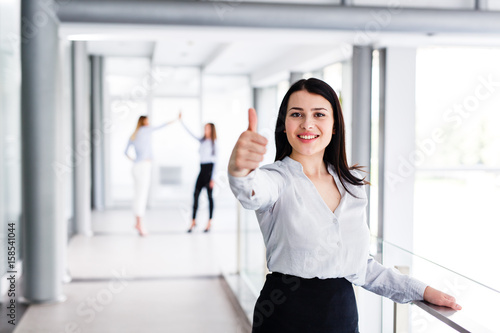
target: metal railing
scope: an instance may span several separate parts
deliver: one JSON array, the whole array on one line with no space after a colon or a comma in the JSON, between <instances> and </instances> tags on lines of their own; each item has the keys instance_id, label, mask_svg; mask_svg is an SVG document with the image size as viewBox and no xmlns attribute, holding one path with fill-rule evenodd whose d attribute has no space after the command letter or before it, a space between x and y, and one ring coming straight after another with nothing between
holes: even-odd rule
<instances>
[{"instance_id":1,"label":"metal railing","mask_svg":"<svg viewBox=\"0 0 500 333\"><path fill-rule=\"evenodd\" d=\"M480 324L476 322L470 318L464 315L460 311L456 311L449 308L434 305L424 301L416 301L412 303L414 304L429 314L455 330L458 332L467 333L477 333L494 333L493 331L486 328Z\"/></svg>"}]
</instances>

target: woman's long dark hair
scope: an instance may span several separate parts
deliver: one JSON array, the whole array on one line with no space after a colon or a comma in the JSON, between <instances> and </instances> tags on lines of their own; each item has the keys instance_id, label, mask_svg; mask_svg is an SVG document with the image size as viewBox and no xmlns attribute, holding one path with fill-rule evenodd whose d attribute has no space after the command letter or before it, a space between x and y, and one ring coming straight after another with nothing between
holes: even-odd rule
<instances>
[{"instance_id":1,"label":"woman's long dark hair","mask_svg":"<svg viewBox=\"0 0 500 333\"><path fill-rule=\"evenodd\" d=\"M207 123L206 125L210 126L211 130L211 136L209 140L211 140L212 144L212 155L215 155L215 141L217 138L217 134L215 126L213 123ZM207 140L207 139L204 135L202 141Z\"/></svg>"},{"instance_id":2,"label":"woman's long dark hair","mask_svg":"<svg viewBox=\"0 0 500 333\"><path fill-rule=\"evenodd\" d=\"M343 187L351 194L345 185L345 182L358 186L370 183L352 175L351 170L359 170L362 168L356 164L351 167L348 166L347 162L345 146L345 125L339 100L336 93L328 84L321 80L314 78L302 79L294 83L289 89L284 97L280 107L276 125L275 134L276 154L275 161L283 159L291 154L292 148L287 138L285 131L285 123L289 100L291 95L298 91L304 90L310 93L320 95L330 102L333 112L335 133L332 137L332 139L326 148L323 158L326 165L332 165L338 175Z\"/></svg>"}]
</instances>

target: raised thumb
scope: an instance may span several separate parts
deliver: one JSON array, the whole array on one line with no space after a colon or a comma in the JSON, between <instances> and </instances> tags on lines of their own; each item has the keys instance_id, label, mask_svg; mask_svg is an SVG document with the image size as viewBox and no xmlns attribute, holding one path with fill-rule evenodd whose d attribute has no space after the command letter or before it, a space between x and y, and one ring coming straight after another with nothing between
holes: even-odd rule
<instances>
[{"instance_id":1,"label":"raised thumb","mask_svg":"<svg viewBox=\"0 0 500 333\"><path fill-rule=\"evenodd\" d=\"M256 110L252 108L251 107L248 111L248 115L249 123L248 130L254 132L258 131L257 130L257 120L258 122Z\"/></svg>"}]
</instances>

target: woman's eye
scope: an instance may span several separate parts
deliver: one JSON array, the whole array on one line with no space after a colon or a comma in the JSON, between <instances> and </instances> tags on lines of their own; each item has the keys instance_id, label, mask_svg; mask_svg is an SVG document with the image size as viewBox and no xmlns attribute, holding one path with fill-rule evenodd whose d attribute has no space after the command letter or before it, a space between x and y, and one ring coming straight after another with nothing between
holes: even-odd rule
<instances>
[{"instance_id":1,"label":"woman's eye","mask_svg":"<svg viewBox=\"0 0 500 333\"><path fill-rule=\"evenodd\" d=\"M289 115L292 117L300 117L301 116L300 113L296 112L292 113Z\"/></svg>"},{"instance_id":2,"label":"woman's eye","mask_svg":"<svg viewBox=\"0 0 500 333\"><path fill-rule=\"evenodd\" d=\"M326 115L323 113L316 113L316 116L319 117L323 117Z\"/></svg>"}]
</instances>

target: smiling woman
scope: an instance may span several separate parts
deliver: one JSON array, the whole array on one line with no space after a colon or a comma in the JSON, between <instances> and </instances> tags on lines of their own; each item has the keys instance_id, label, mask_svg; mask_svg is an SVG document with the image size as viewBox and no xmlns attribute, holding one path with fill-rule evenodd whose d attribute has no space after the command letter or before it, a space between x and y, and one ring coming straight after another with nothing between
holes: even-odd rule
<instances>
[{"instance_id":1,"label":"smiling woman","mask_svg":"<svg viewBox=\"0 0 500 333\"><path fill-rule=\"evenodd\" d=\"M363 185L367 184L357 166L348 167L345 150L345 133L341 107L336 94L330 86L321 80L312 78L299 81L292 85L281 103L275 131L276 145L276 162L257 168L266 151L267 140L256 132L257 116L254 109L249 109L249 127L237 141L228 166L230 186L234 194L245 208L255 210L266 247L267 266L272 273L268 274L254 310L253 333L274 332L337 332L358 333L358 313L352 283L401 303L424 299L432 303L460 309L454 298L430 287L417 280L381 265L369 256L369 232L366 221L367 194Z\"/></svg>"}]
</instances>

